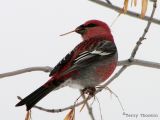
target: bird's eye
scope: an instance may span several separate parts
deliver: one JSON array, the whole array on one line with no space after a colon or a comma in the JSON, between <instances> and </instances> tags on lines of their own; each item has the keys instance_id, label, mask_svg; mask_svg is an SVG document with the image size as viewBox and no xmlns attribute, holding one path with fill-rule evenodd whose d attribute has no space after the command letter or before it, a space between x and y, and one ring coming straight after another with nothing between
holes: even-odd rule
<instances>
[{"instance_id":1,"label":"bird's eye","mask_svg":"<svg viewBox=\"0 0 160 120\"><path fill-rule=\"evenodd\" d=\"M98 25L91 23L87 25L85 26L87 27L96 27Z\"/></svg>"}]
</instances>

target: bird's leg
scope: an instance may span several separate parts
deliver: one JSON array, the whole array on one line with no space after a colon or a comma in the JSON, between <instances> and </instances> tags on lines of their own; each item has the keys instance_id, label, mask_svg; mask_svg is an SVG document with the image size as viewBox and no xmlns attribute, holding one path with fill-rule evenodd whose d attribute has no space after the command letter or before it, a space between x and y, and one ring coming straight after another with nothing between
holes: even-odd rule
<instances>
[{"instance_id":1,"label":"bird's leg","mask_svg":"<svg viewBox=\"0 0 160 120\"><path fill-rule=\"evenodd\" d=\"M88 88L83 88L85 89L81 90L81 95L85 101L84 102L80 110L80 112L81 112L86 104L88 104L87 101L89 97L93 97L95 95L95 91L96 91L95 87L86 87ZM85 97L85 95L86 94L89 96Z\"/></svg>"},{"instance_id":2,"label":"bird's leg","mask_svg":"<svg viewBox=\"0 0 160 120\"><path fill-rule=\"evenodd\" d=\"M91 97L93 97L95 95L96 89L95 87L86 87L88 88L84 88L82 91L83 94L87 94Z\"/></svg>"}]
</instances>

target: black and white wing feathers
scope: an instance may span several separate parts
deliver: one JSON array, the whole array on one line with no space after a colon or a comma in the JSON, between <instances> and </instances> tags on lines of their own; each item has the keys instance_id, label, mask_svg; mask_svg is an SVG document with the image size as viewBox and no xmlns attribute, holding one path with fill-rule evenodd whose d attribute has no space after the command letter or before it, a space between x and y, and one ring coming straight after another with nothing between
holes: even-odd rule
<instances>
[{"instance_id":1,"label":"black and white wing feathers","mask_svg":"<svg viewBox=\"0 0 160 120\"><path fill-rule=\"evenodd\" d=\"M96 58L104 57L108 56L108 57L116 53L117 51L117 49L114 43L110 41L104 40L102 41L101 41L96 45L98 46L94 47L87 51L83 52L80 54L79 55L74 61L74 64L76 64L80 63L85 62L86 59L86 63L88 61L92 62L91 61L98 59Z\"/></svg>"},{"instance_id":2,"label":"black and white wing feathers","mask_svg":"<svg viewBox=\"0 0 160 120\"><path fill-rule=\"evenodd\" d=\"M61 74L66 74L72 71L76 70L81 69L90 65L95 62L101 58L105 57L109 57L116 53L117 51L115 44L113 42L105 40L102 40L97 43L94 43L97 45L92 45L90 46L95 46L90 48L89 49L78 54L74 60L72 62L71 60L76 49L76 48L64 57L54 68L51 72L49 76L51 76L55 73L62 69L67 63L71 62L71 66L63 73Z\"/></svg>"}]
</instances>

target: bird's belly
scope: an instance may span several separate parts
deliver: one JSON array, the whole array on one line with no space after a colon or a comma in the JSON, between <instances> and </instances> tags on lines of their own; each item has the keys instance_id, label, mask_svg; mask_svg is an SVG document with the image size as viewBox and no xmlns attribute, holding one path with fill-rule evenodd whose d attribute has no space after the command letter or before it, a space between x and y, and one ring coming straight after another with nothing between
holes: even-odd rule
<instances>
[{"instance_id":1,"label":"bird's belly","mask_svg":"<svg viewBox=\"0 0 160 120\"><path fill-rule=\"evenodd\" d=\"M69 86L71 87L80 89L88 87L94 87L108 79L115 69L116 68L117 60L117 55L116 55L109 60L108 58L106 59L101 60L103 61L99 61L93 64L88 66L89 67L83 68L83 69L78 72L80 73L75 74L72 78L71 86L70 84Z\"/></svg>"},{"instance_id":2,"label":"bird's belly","mask_svg":"<svg viewBox=\"0 0 160 120\"><path fill-rule=\"evenodd\" d=\"M75 81L71 80L73 81L69 83L71 84L67 85L72 88L79 89L84 89L86 87L79 82L81 80Z\"/></svg>"}]
</instances>

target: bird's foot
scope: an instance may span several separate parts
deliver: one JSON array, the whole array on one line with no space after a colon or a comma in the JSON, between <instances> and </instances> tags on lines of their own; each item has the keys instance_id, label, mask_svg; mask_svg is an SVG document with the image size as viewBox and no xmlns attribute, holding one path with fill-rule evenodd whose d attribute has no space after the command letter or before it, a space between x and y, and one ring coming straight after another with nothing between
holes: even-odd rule
<instances>
[{"instance_id":1,"label":"bird's foot","mask_svg":"<svg viewBox=\"0 0 160 120\"><path fill-rule=\"evenodd\" d=\"M84 88L82 91L83 94L87 94L92 97L95 95L96 89L95 87L86 87L88 88Z\"/></svg>"}]
</instances>

